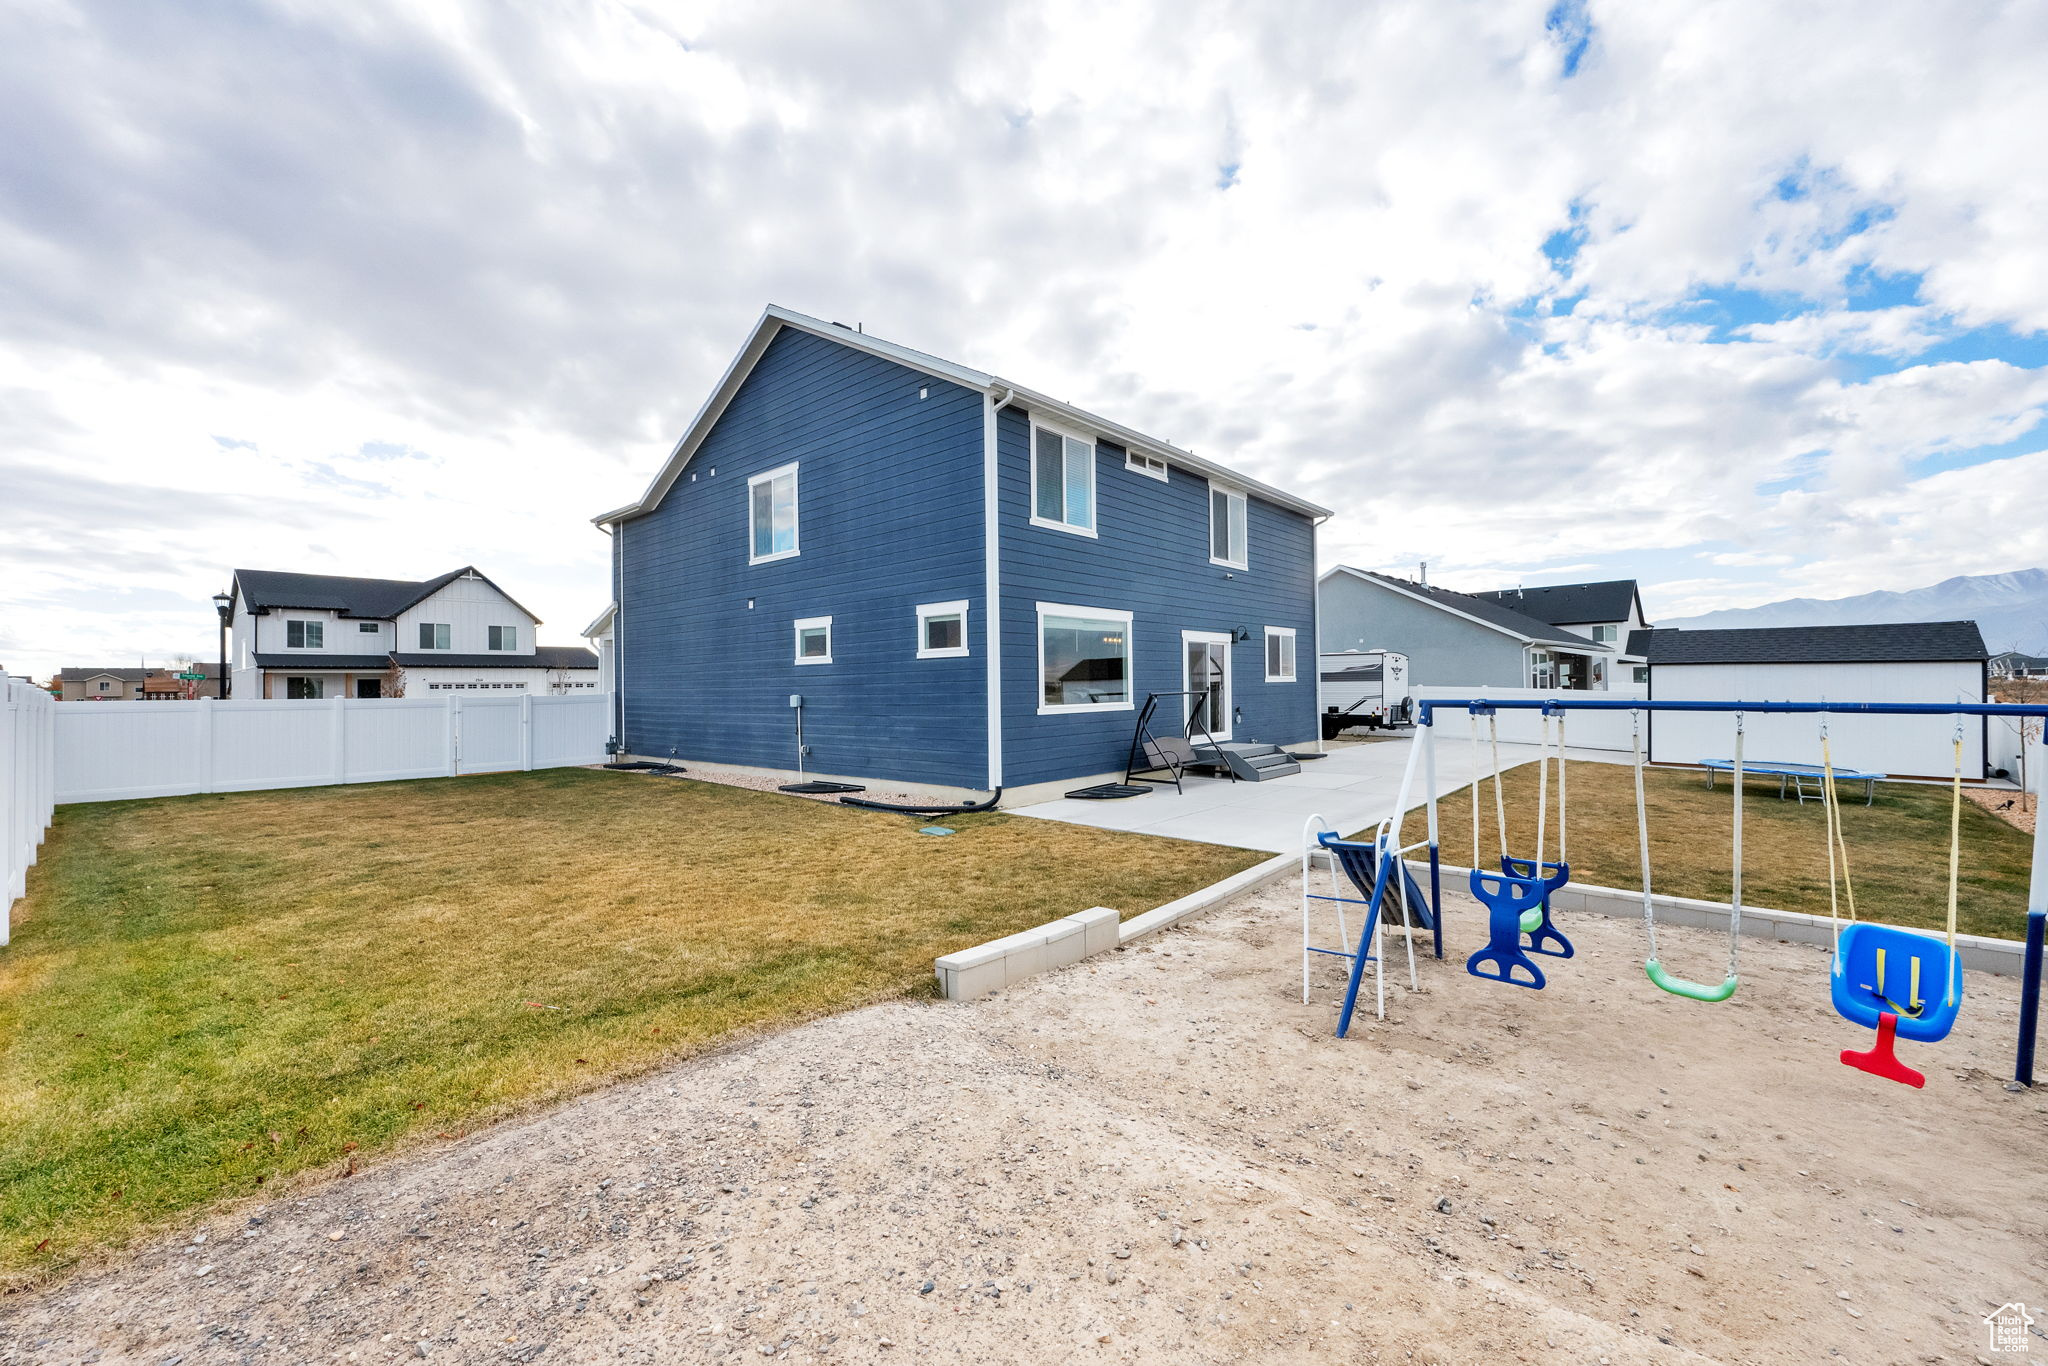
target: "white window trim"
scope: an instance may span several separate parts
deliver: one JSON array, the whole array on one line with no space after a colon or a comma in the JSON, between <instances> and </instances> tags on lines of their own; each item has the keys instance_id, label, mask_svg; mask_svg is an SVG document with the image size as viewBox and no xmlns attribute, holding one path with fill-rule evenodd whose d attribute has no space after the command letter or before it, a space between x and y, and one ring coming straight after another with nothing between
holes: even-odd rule
<instances>
[{"instance_id":1,"label":"white window trim","mask_svg":"<svg viewBox=\"0 0 2048 1366\"><path fill-rule=\"evenodd\" d=\"M1031 525L1091 538L1099 538L1099 502L1093 462L1100 460L1095 437L1036 418L1031 418L1028 445L1029 462L1028 505ZM1087 444L1092 451L1089 496L1090 527L1082 527L1063 521L1044 518L1037 513L1037 487L1038 451L1037 432L1041 429Z\"/></svg>"},{"instance_id":2,"label":"white window trim","mask_svg":"<svg viewBox=\"0 0 2048 1366\"><path fill-rule=\"evenodd\" d=\"M1134 618L1131 611L1065 604L1040 602L1036 605L1037 637L1034 684L1038 715L1088 714L1135 710L1135 643ZM1122 703L1049 704L1044 703L1044 664L1045 620L1049 615L1121 622L1125 627L1126 698Z\"/></svg>"},{"instance_id":3,"label":"white window trim","mask_svg":"<svg viewBox=\"0 0 2048 1366\"><path fill-rule=\"evenodd\" d=\"M1297 629L1267 626L1264 629L1265 644L1264 666L1266 670L1265 682L1299 682L1298 655L1296 647ZM1293 665L1293 671L1283 675L1276 675L1270 671L1271 651L1271 641L1275 638L1285 638L1289 643L1287 653Z\"/></svg>"},{"instance_id":4,"label":"white window trim","mask_svg":"<svg viewBox=\"0 0 2048 1366\"><path fill-rule=\"evenodd\" d=\"M1180 673L1184 692L1192 692L1194 681L1190 675L1187 658L1189 645L1199 643L1223 646L1222 727L1207 727L1212 738L1221 743L1230 741L1234 728L1235 708L1235 636L1230 632L1183 630L1181 634ZM1185 710L1181 719L1187 719Z\"/></svg>"},{"instance_id":5,"label":"white window trim","mask_svg":"<svg viewBox=\"0 0 2048 1366\"><path fill-rule=\"evenodd\" d=\"M833 662L832 616L795 619L793 626L793 644L794 662L799 665L829 664ZM801 652L802 635L806 629L823 628L826 634L826 653L822 656L804 656Z\"/></svg>"},{"instance_id":6,"label":"white window trim","mask_svg":"<svg viewBox=\"0 0 2048 1366\"><path fill-rule=\"evenodd\" d=\"M748 481L746 532L750 565L768 563L796 557L800 554L800 484L798 478L799 461L790 463L750 477ZM754 551L754 528L752 517L754 488L759 484L777 479L786 474L790 477L792 484L792 506L794 521L792 528L792 549L757 556Z\"/></svg>"},{"instance_id":7,"label":"white window trim","mask_svg":"<svg viewBox=\"0 0 2048 1366\"><path fill-rule=\"evenodd\" d=\"M311 651L324 651L324 628L327 623L324 619L314 618L287 618L285 622L286 632L285 649L290 650L295 649ZM300 626L302 644L295 646L290 643L291 626ZM306 628L318 628L323 643L313 644L303 643L312 632Z\"/></svg>"},{"instance_id":8,"label":"white window trim","mask_svg":"<svg viewBox=\"0 0 2048 1366\"><path fill-rule=\"evenodd\" d=\"M1166 461L1160 458L1137 453L1127 449L1125 469L1163 483L1170 481L1169 467Z\"/></svg>"},{"instance_id":9,"label":"white window trim","mask_svg":"<svg viewBox=\"0 0 2048 1366\"><path fill-rule=\"evenodd\" d=\"M1223 483L1211 481L1207 497L1208 509L1208 537L1209 563L1237 570L1248 570L1249 552L1249 497L1244 491ZM1214 553L1215 496L1219 492L1244 507L1245 542L1242 560L1233 560L1217 557Z\"/></svg>"},{"instance_id":10,"label":"white window trim","mask_svg":"<svg viewBox=\"0 0 2048 1366\"><path fill-rule=\"evenodd\" d=\"M956 600L948 602L921 604L916 607L916 659L966 657L970 654L969 637L969 600ZM926 624L928 619L956 615L960 618L962 643L959 647L932 649L926 647L927 633Z\"/></svg>"}]
</instances>

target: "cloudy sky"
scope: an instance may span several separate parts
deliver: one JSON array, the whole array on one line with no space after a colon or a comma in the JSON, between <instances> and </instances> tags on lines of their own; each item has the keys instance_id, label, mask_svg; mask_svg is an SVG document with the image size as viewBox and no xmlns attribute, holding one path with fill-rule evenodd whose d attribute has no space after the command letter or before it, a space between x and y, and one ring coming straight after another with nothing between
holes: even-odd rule
<instances>
[{"instance_id":1,"label":"cloudy sky","mask_svg":"<svg viewBox=\"0 0 2048 1366\"><path fill-rule=\"evenodd\" d=\"M605 540L586 519L637 495L766 302L785 304L1012 377L1333 505L1325 556L1468 588L1634 574L1653 617L2048 564L2048 155L2048 6L2028 3L1392 3L529 3L12 3L0 14L0 664L17 671L212 653L210 596L236 565L413 578L473 562L545 617L541 639L567 643L604 602Z\"/></svg>"}]
</instances>

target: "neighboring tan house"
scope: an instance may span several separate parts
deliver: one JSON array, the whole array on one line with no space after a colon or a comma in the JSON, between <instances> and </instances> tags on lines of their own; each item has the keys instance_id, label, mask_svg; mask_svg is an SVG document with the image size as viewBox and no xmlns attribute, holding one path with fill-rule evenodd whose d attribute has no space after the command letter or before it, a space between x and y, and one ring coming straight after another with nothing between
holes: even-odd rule
<instances>
[{"instance_id":1,"label":"neighboring tan house","mask_svg":"<svg viewBox=\"0 0 2048 1366\"><path fill-rule=\"evenodd\" d=\"M540 620L473 568L467 566L421 582L257 570L235 570L231 587L230 662L232 699L288 700L421 696L480 691L562 695L598 689L598 657L583 646L540 646L534 637Z\"/></svg>"},{"instance_id":2,"label":"neighboring tan house","mask_svg":"<svg viewBox=\"0 0 2048 1366\"><path fill-rule=\"evenodd\" d=\"M90 701L143 700L145 695L145 682L158 671L138 667L126 668L65 667L59 670L55 680L60 686L59 698L63 701Z\"/></svg>"},{"instance_id":3,"label":"neighboring tan house","mask_svg":"<svg viewBox=\"0 0 2048 1366\"><path fill-rule=\"evenodd\" d=\"M1408 656L1411 686L1433 686L1604 690L1612 686L1623 645L1593 640L1591 636L1495 601L1492 596L1460 593L1425 583L1339 565L1321 575L1317 586L1322 638L1328 651L1387 650Z\"/></svg>"}]
</instances>

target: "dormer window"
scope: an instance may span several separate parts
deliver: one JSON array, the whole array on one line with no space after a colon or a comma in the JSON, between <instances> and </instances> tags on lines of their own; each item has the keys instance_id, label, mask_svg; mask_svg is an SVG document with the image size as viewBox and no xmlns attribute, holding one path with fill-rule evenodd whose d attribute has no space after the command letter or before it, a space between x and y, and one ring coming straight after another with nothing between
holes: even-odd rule
<instances>
[{"instance_id":1,"label":"dormer window","mask_svg":"<svg viewBox=\"0 0 2048 1366\"><path fill-rule=\"evenodd\" d=\"M319 649L324 646L324 622L309 620L286 620L287 648Z\"/></svg>"}]
</instances>

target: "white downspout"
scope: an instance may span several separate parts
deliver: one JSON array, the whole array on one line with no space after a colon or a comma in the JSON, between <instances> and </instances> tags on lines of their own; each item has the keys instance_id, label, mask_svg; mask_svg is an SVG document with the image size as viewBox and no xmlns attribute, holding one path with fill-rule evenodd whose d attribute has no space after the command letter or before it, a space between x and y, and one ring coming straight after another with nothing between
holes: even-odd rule
<instances>
[{"instance_id":1,"label":"white downspout","mask_svg":"<svg viewBox=\"0 0 2048 1366\"><path fill-rule=\"evenodd\" d=\"M984 617L986 694L985 732L988 764L987 789L992 792L1003 785L1003 728L1001 659L1003 622L1000 574L1000 504L997 413L1014 397L1014 390L997 384L984 395L983 428L984 558L985 594Z\"/></svg>"}]
</instances>

